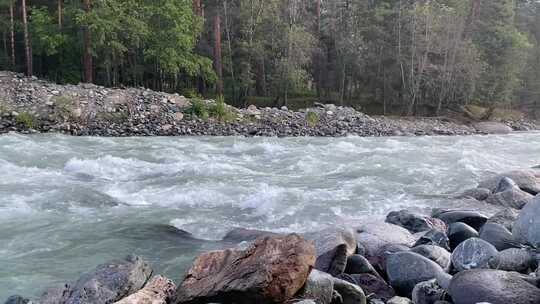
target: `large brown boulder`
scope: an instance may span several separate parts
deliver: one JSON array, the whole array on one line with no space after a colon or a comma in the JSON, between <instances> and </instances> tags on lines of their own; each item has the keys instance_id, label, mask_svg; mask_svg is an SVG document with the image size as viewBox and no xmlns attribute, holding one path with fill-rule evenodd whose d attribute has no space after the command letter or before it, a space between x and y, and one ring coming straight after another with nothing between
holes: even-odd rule
<instances>
[{"instance_id":1,"label":"large brown boulder","mask_svg":"<svg viewBox=\"0 0 540 304\"><path fill-rule=\"evenodd\" d=\"M170 280L162 276L156 276L142 289L135 293L115 303L116 304L166 304L171 302L174 298L176 291L176 287L174 283Z\"/></svg>"},{"instance_id":2,"label":"large brown boulder","mask_svg":"<svg viewBox=\"0 0 540 304\"><path fill-rule=\"evenodd\" d=\"M194 262L183 281L177 290L177 298L176 303L210 303L214 302L225 303L281 303L292 298L303 286L311 270L315 264L315 249L314 244L295 234L284 236L271 236L258 239L245 250L228 250L208 252L199 256Z\"/></svg>"}]
</instances>

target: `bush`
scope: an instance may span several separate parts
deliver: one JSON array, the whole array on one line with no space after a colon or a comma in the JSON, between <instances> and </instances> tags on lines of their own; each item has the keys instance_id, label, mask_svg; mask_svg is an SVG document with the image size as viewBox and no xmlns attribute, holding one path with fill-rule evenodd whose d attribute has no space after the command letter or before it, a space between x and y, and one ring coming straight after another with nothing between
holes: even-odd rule
<instances>
[{"instance_id":1,"label":"bush","mask_svg":"<svg viewBox=\"0 0 540 304\"><path fill-rule=\"evenodd\" d=\"M219 96L216 100L216 102L211 106L209 110L210 114L211 117L215 118L220 121L230 121L234 119L234 115L233 113L225 102L223 96Z\"/></svg>"},{"instance_id":2,"label":"bush","mask_svg":"<svg viewBox=\"0 0 540 304\"><path fill-rule=\"evenodd\" d=\"M36 120L34 116L27 112L23 112L16 116L16 124L27 129L33 129L36 125Z\"/></svg>"},{"instance_id":3,"label":"bush","mask_svg":"<svg viewBox=\"0 0 540 304\"><path fill-rule=\"evenodd\" d=\"M74 108L74 102L71 96L56 96L52 98L52 100L55 106L54 112L57 117L61 118L65 121L70 120L75 118L74 112L73 114Z\"/></svg>"},{"instance_id":4,"label":"bush","mask_svg":"<svg viewBox=\"0 0 540 304\"><path fill-rule=\"evenodd\" d=\"M201 99L197 97L198 98L192 98L191 101L191 106L188 111L188 112L192 117L194 116L198 117L202 119L207 119L209 116L209 111L208 107L205 102Z\"/></svg>"},{"instance_id":5,"label":"bush","mask_svg":"<svg viewBox=\"0 0 540 304\"><path fill-rule=\"evenodd\" d=\"M315 127L318 124L319 120L319 116L316 112L310 111L308 111L306 115L306 120L307 124L311 127Z\"/></svg>"}]
</instances>

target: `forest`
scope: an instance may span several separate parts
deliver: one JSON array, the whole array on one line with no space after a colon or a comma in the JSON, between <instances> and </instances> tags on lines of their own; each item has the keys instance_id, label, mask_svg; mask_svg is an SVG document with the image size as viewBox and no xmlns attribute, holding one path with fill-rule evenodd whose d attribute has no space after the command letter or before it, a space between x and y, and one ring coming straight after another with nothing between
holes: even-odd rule
<instances>
[{"instance_id":1,"label":"forest","mask_svg":"<svg viewBox=\"0 0 540 304\"><path fill-rule=\"evenodd\" d=\"M0 0L0 70L11 70L61 83L91 83L111 87L143 87L166 92L177 92L186 96L225 97L226 102L236 106L296 106L309 105L316 101L352 106L371 113L409 115L439 115L442 110L470 104L527 110L540 105L540 2L520 0Z\"/></svg>"}]
</instances>

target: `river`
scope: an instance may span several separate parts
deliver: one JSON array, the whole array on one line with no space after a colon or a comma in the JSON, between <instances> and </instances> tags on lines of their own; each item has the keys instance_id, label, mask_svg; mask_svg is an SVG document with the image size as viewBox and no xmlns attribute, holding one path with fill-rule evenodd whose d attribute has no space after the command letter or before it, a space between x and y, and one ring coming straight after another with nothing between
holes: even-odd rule
<instances>
[{"instance_id":1,"label":"river","mask_svg":"<svg viewBox=\"0 0 540 304\"><path fill-rule=\"evenodd\" d=\"M152 263L156 271L178 280L194 257L200 252L220 247L218 240L233 227L264 229L280 232L317 230L328 226L383 216L392 209L409 208L428 213L431 207L456 207L486 208L473 202L456 201L447 197L476 184L481 178L493 173L513 169L520 169L540 164L540 133L519 133L503 136L360 138L196 138L118 138L72 137L60 135L35 135L29 136L10 134L0 136L0 302L13 293L36 297L47 287L76 279L82 273L107 260L133 253L143 256ZM193 238L177 233L171 226L193 233Z\"/></svg>"}]
</instances>

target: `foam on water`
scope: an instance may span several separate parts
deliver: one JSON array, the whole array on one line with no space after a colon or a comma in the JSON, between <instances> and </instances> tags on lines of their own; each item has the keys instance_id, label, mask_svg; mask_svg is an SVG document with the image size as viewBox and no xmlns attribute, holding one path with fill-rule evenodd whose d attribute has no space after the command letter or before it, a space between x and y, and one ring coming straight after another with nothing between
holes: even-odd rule
<instances>
[{"instance_id":1,"label":"foam on water","mask_svg":"<svg viewBox=\"0 0 540 304\"><path fill-rule=\"evenodd\" d=\"M302 138L288 139L266 138L77 138L58 135L27 136L12 134L0 136L0 276L0 302L13 292L35 297L46 287L72 280L103 261L131 253L142 255L153 263L156 271L178 280L193 257L201 251L220 248L219 239L233 227L271 230L277 232L304 232L381 217L391 210L405 208L428 212L433 206L453 206L484 209L489 207L468 201L450 200L451 195L468 187L473 187L479 179L492 173L540 164L540 134L526 133L506 136L393 138ZM165 229L166 225L192 233L199 241Z\"/></svg>"}]
</instances>

